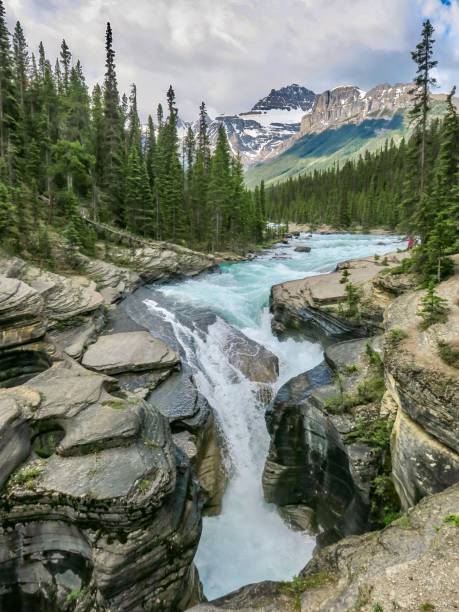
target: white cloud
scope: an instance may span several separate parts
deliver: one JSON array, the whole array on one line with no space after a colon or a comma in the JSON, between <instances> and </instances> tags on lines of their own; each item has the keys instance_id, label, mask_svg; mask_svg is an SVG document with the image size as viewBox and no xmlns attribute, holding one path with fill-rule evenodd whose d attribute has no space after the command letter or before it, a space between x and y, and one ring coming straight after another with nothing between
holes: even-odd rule
<instances>
[{"instance_id":1,"label":"white cloud","mask_svg":"<svg viewBox=\"0 0 459 612\"><path fill-rule=\"evenodd\" d=\"M298 82L319 92L339 82L353 82L366 89L380 82L405 80L411 77L413 70L408 51L416 45L422 18L429 15L437 26L438 49L442 45L439 75L443 89L450 87L453 79L459 76L454 62L459 56L459 0L454 0L450 8L435 0L302 0L6 0L6 10L12 24L18 18L23 24L32 49L42 40L48 53L54 60L62 37L66 40L75 56L82 60L90 84L104 77L104 24L109 19L113 26L120 89L127 90L132 81L137 82L141 113L153 112L171 82L176 88L180 113L187 118L194 117L199 104L203 98L210 108L229 113L246 110L273 87Z\"/></svg>"}]
</instances>

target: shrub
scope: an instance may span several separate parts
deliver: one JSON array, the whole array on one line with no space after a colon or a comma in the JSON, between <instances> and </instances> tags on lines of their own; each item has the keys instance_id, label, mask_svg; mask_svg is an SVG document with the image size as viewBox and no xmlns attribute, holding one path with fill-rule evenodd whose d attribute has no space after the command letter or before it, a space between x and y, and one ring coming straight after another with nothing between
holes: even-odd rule
<instances>
[{"instance_id":1,"label":"shrub","mask_svg":"<svg viewBox=\"0 0 459 612\"><path fill-rule=\"evenodd\" d=\"M408 337L408 333L401 329L393 328L387 333L386 337L388 344L392 347L396 347L400 342Z\"/></svg>"},{"instance_id":2,"label":"shrub","mask_svg":"<svg viewBox=\"0 0 459 612\"><path fill-rule=\"evenodd\" d=\"M348 269L346 268L344 268L341 273L340 283L343 284L347 283L349 280L350 274Z\"/></svg>"},{"instance_id":3,"label":"shrub","mask_svg":"<svg viewBox=\"0 0 459 612\"><path fill-rule=\"evenodd\" d=\"M387 526L400 517L400 500L396 491L392 480L389 475L384 474L376 477L372 482L371 497L371 515L372 521L381 526Z\"/></svg>"},{"instance_id":4,"label":"shrub","mask_svg":"<svg viewBox=\"0 0 459 612\"><path fill-rule=\"evenodd\" d=\"M438 351L439 355L444 362L451 366L459 369L459 350L452 348L449 344L442 342L438 342Z\"/></svg>"},{"instance_id":5,"label":"shrub","mask_svg":"<svg viewBox=\"0 0 459 612\"><path fill-rule=\"evenodd\" d=\"M435 286L433 282L430 282L426 293L421 300L421 308L416 312L422 319L421 328L426 329L433 324L446 322L449 309L447 305L447 301L435 292Z\"/></svg>"},{"instance_id":6,"label":"shrub","mask_svg":"<svg viewBox=\"0 0 459 612\"><path fill-rule=\"evenodd\" d=\"M446 524L451 525L458 527L459 527L459 514L450 514L445 517L443 522Z\"/></svg>"}]
</instances>

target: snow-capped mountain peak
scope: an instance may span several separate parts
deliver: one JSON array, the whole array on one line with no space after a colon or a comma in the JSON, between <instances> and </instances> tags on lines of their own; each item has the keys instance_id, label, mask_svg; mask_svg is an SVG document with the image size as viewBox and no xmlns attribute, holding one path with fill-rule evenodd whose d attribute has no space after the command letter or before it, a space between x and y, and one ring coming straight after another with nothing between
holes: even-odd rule
<instances>
[{"instance_id":1,"label":"snow-capped mountain peak","mask_svg":"<svg viewBox=\"0 0 459 612\"><path fill-rule=\"evenodd\" d=\"M234 115L224 115L217 117L210 125L210 134L211 142L216 138L218 126L223 123L227 132L230 144L234 153L239 153L246 166L274 156L279 146L299 131L302 118L312 110L316 96L311 90L297 84L293 84L279 89L272 89L268 95L258 101L249 111Z\"/></svg>"}]
</instances>

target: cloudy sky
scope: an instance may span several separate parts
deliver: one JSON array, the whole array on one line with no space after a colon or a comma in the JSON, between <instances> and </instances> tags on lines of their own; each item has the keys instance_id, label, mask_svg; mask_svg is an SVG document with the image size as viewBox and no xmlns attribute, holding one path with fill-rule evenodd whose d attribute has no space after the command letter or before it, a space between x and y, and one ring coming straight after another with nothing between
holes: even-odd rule
<instances>
[{"instance_id":1,"label":"cloudy sky","mask_svg":"<svg viewBox=\"0 0 459 612\"><path fill-rule=\"evenodd\" d=\"M10 26L19 18L24 28L32 51L42 39L48 54L54 61L61 39L65 38L75 57L80 57L90 86L104 77L104 33L106 20L112 23L120 90L127 91L131 82L136 82L139 93L139 105L143 116L154 110L170 83L175 87L181 116L186 119L192 119L201 100L205 99L211 115L246 111L271 89L295 82L319 92L339 84L355 84L365 89L382 82L408 81L414 74L409 52L416 44L423 18L430 17L436 28L436 53L439 64L437 75L442 92L459 82L459 0L4 0Z\"/></svg>"}]
</instances>

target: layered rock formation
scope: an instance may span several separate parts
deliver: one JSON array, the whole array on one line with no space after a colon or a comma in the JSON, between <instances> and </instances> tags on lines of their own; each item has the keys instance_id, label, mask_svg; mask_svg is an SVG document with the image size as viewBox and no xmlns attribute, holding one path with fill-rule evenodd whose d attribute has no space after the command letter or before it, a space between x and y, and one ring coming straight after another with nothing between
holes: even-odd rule
<instances>
[{"instance_id":1,"label":"layered rock formation","mask_svg":"<svg viewBox=\"0 0 459 612\"><path fill-rule=\"evenodd\" d=\"M158 250L142 248L133 253L122 247L113 247L126 266L94 260L78 255L84 275L68 277L39 269L20 260L2 256L0 263L0 387L10 387L0 391L0 610L182 610L201 599L200 581L192 562L201 530L201 509L205 499L190 464L190 456L209 491L223 489L224 477L212 473L216 456L213 413L202 397L189 421L196 428L195 459L180 437L181 433L172 435L170 420L146 397L181 364L175 351L126 318L115 334L100 336L106 317L107 306L132 292L144 280L194 274L213 266L213 260L185 249L160 246ZM131 267L145 264L146 272L142 278ZM96 373L77 364L80 359Z\"/></svg>"},{"instance_id":2,"label":"layered rock formation","mask_svg":"<svg viewBox=\"0 0 459 612\"><path fill-rule=\"evenodd\" d=\"M392 439L393 476L404 507L408 507L416 503L427 494L438 492L459 480L459 371L440 357L442 348L456 345L459 334L459 307L456 299L459 294L459 276L457 275L438 285L437 293L446 301L449 312L446 320L422 329L422 319L418 316L424 292L412 292L404 294L393 301L386 312L387 339L384 358L387 375L387 388L399 408Z\"/></svg>"},{"instance_id":3,"label":"layered rock formation","mask_svg":"<svg viewBox=\"0 0 459 612\"><path fill-rule=\"evenodd\" d=\"M267 412L266 419L271 442L263 476L263 486L266 500L281 505L307 505L316 511L316 519L322 530L319 540L324 542L352 533L361 533L381 517L371 514L371 491L375 477L384 472L384 461L389 449L389 430L381 441L375 435L386 415L381 415L380 400L384 389L380 365L372 362L378 358L374 350L380 346L378 341L355 340L334 345L326 350L326 358L332 369L325 363L306 373L298 376L282 387Z\"/></svg>"},{"instance_id":4,"label":"layered rock formation","mask_svg":"<svg viewBox=\"0 0 459 612\"><path fill-rule=\"evenodd\" d=\"M189 602L199 598L199 586L192 563L200 532L200 504L197 484L193 481L186 457L173 444L168 424L162 415L140 399L111 394L115 380L88 372L78 366L54 367L22 386L2 392L0 398L2 452L0 456L2 480L7 482L0 499L1 527L0 537L2 585L0 604L1 609L68 609L70 603L77 603L77 609L122 610L140 609L146 605L165 610L184 609Z\"/></svg>"},{"instance_id":5,"label":"layered rock formation","mask_svg":"<svg viewBox=\"0 0 459 612\"><path fill-rule=\"evenodd\" d=\"M311 133L324 131L326 129L339 127L344 124L359 123L363 121L368 117L374 118L391 116L396 112L410 107L412 103L412 97L408 92L413 88L413 84L405 84L399 83L392 86L386 83L378 85L366 92L355 86L339 86L317 95L311 113L303 117L298 137Z\"/></svg>"},{"instance_id":6,"label":"layered rock formation","mask_svg":"<svg viewBox=\"0 0 459 612\"><path fill-rule=\"evenodd\" d=\"M190 610L194 612L211 612L219 610L252 612L279 612L325 612L347 610L370 612L377 610L435 610L448 611L456 609L459 598L459 578L458 574L459 558L459 530L456 523L459 509L459 484L426 498L404 516L384 530L347 538L320 551L293 582L266 582L250 585L208 604L200 604Z\"/></svg>"},{"instance_id":7,"label":"layered rock formation","mask_svg":"<svg viewBox=\"0 0 459 612\"><path fill-rule=\"evenodd\" d=\"M381 259L368 258L350 261L339 265L336 271L330 274L324 274L293 281L289 281L272 287L270 301L270 309L273 314L272 326L275 333L281 334L288 329L297 329L311 339L320 341L325 344L347 339L353 336L366 336L372 333L384 331L383 320L384 308L390 302L386 295L381 295L377 304L374 289L368 281L380 282L379 273L383 270ZM371 294L371 308L360 308L359 316L349 316L346 300L346 285L343 281L343 269L348 272L347 280L363 292L362 301ZM387 256L384 267L396 266L407 254L397 253Z\"/></svg>"},{"instance_id":8,"label":"layered rock formation","mask_svg":"<svg viewBox=\"0 0 459 612\"><path fill-rule=\"evenodd\" d=\"M316 375L314 370L291 381L280 391L267 415L271 445L264 476L264 489L268 500L281 504L304 503L317 510L319 523L328 528L333 524L338 533L348 533L388 519L396 513L398 504L392 481L404 508L410 507L429 494L441 491L459 480L458 424L459 372L448 357L455 349L459 335L458 274L439 285L438 291L448 307L447 318L424 329L419 313L423 292L413 290L416 280L412 276L375 261L348 262L346 269L354 285L360 287L361 295L351 320L340 303L343 298L345 283L341 283L342 271L275 286L272 293L275 329L294 327L326 344L348 335L363 335L369 331L386 330L384 343L371 341L376 356L365 355L366 340L334 344L325 351L326 360L334 370L334 380L324 387L311 384ZM362 355L378 365L377 370L365 372ZM353 518L364 518L360 525L349 523L346 514L349 507ZM391 452L389 457L389 435L392 425ZM399 260L405 254L398 254L389 264ZM353 508L356 498L360 502L357 511ZM324 500L324 511L317 501Z\"/></svg>"}]
</instances>

